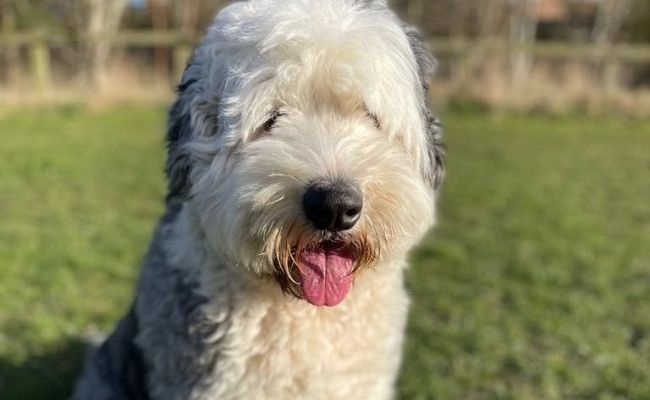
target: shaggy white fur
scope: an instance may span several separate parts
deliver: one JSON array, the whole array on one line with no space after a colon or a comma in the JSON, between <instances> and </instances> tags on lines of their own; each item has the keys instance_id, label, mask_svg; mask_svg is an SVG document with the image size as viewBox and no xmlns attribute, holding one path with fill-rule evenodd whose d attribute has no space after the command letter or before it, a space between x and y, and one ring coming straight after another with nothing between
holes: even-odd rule
<instances>
[{"instance_id":1,"label":"shaggy white fur","mask_svg":"<svg viewBox=\"0 0 650 400\"><path fill-rule=\"evenodd\" d=\"M252 0L233 3L218 15L188 64L170 120L168 173L170 177L169 213L159 228L145 265L133 311L114 335L127 345L133 343L141 360L140 375L147 381L143 390L151 399L390 399L399 365L408 301L402 282L407 252L434 222L435 187L440 183L442 167L440 133L426 101L433 60L410 28L402 24L383 1L337 0ZM306 295L300 273L303 253L318 250L327 254L333 243L347 248L355 261L351 289L329 307L319 307ZM362 192L363 208L354 227L335 231L317 229L305 214L303 196L313 182L351 182ZM76 398L145 398L126 394L120 397L104 372L91 361L79 385ZM92 384L115 397L89 395ZM128 351L121 350L123 360L132 357ZM104 347L124 347L109 341Z\"/></svg>"},{"instance_id":2,"label":"shaggy white fur","mask_svg":"<svg viewBox=\"0 0 650 400\"><path fill-rule=\"evenodd\" d=\"M220 13L196 53L189 77L200 76L191 106L195 137L186 145L196 160L191 177L194 209L200 210L201 224L214 251L228 264L237 264L258 272L269 271L268 258L273 259L272 249L265 249L294 222L301 225L300 234L311 229L302 216L300 199L307 183L316 178L353 177L363 188L367 211L357 228L373 232L376 240L382 239L384 257L401 253L418 239L433 221L433 193L421 176L428 174L426 120L422 115L424 108L417 63L407 37L399 22L387 8L368 6L353 0L297 0L282 2L260 0L236 3ZM282 114L272 132L258 132L266 119L276 110ZM377 118L382 126L378 130L368 113Z\"/></svg>"}]
</instances>

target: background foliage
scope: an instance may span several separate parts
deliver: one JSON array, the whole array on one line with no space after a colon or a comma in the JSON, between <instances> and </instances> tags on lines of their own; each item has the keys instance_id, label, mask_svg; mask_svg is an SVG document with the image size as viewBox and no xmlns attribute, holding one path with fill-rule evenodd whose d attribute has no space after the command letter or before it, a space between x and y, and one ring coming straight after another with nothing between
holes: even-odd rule
<instances>
[{"instance_id":1,"label":"background foliage","mask_svg":"<svg viewBox=\"0 0 650 400\"><path fill-rule=\"evenodd\" d=\"M438 83L434 88L438 103L472 100L490 108L560 113L577 107L596 114L610 110L633 115L650 114L650 1L641 0L394 0L389 2L404 19L418 27L439 60ZM126 100L148 100L169 97L185 65L191 49L226 0L0 0L0 104L47 103L73 101L111 102Z\"/></svg>"}]
</instances>

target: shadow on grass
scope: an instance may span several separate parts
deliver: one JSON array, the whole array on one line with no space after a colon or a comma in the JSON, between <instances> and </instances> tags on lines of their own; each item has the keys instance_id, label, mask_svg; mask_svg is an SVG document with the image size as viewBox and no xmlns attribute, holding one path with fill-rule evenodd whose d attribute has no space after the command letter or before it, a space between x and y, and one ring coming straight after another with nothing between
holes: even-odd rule
<instances>
[{"instance_id":1,"label":"shadow on grass","mask_svg":"<svg viewBox=\"0 0 650 400\"><path fill-rule=\"evenodd\" d=\"M69 339L48 350L31 355L25 360L21 362L0 358L0 399L7 400L34 400L38 399L59 400L68 399L71 395L75 379L81 370L82 364L89 348L87 343L77 339Z\"/></svg>"}]
</instances>

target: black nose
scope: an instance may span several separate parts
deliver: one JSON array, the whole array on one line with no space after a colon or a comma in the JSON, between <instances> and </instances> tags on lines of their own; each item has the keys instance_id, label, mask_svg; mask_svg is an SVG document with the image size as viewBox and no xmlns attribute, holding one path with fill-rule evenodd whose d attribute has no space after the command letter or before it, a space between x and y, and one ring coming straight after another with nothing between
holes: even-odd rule
<instances>
[{"instance_id":1,"label":"black nose","mask_svg":"<svg viewBox=\"0 0 650 400\"><path fill-rule=\"evenodd\" d=\"M349 183L339 182L335 183L325 182L318 182L310 185L307 189L303 197L303 207L308 219L312 222L317 229L335 232L351 229L359 219L363 204L363 197L359 188L355 185Z\"/></svg>"}]
</instances>

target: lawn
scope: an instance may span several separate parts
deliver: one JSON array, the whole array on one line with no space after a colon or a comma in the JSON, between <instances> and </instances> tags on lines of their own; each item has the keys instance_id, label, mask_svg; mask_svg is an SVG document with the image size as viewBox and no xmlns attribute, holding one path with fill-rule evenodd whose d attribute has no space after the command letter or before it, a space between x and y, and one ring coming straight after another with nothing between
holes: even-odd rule
<instances>
[{"instance_id":1,"label":"lawn","mask_svg":"<svg viewBox=\"0 0 650 400\"><path fill-rule=\"evenodd\" d=\"M439 225L413 254L408 283L413 299L406 350L399 386L400 399L650 399L650 121L628 121L618 118L492 116L460 109L444 112L447 127L448 175L440 198ZM131 301L138 265L157 217L162 211L164 179L162 174L164 107L126 106L94 111L74 106L6 113L0 116L0 394L1 400L66 399L84 353L80 338L85 334L109 329Z\"/></svg>"}]
</instances>

